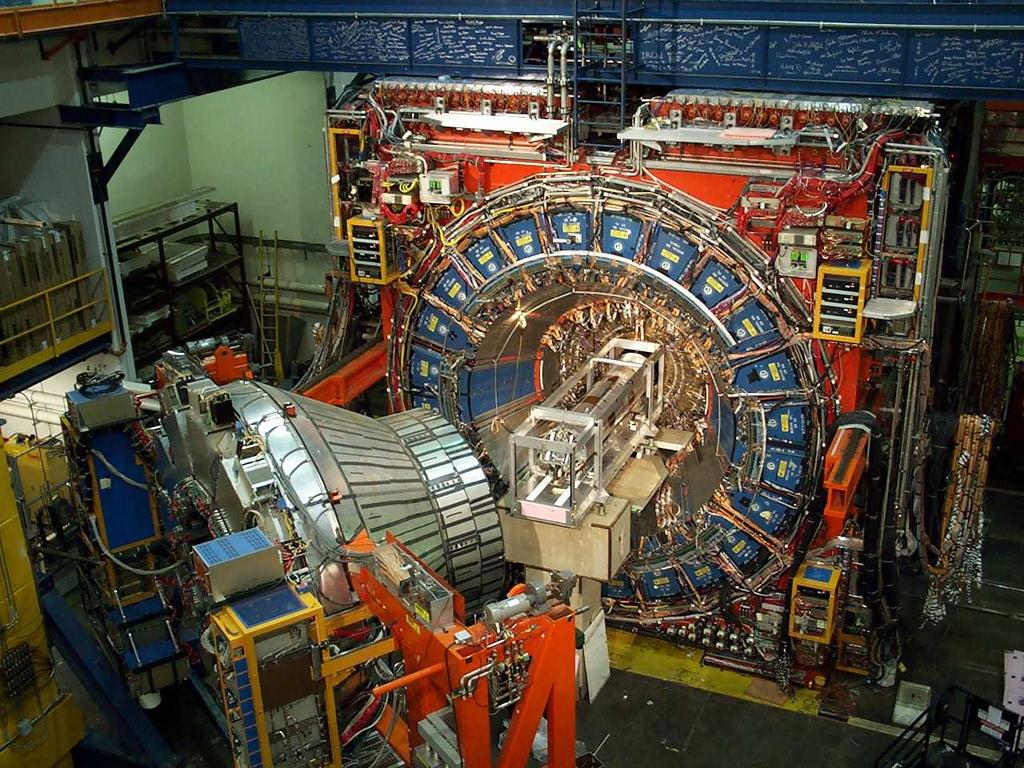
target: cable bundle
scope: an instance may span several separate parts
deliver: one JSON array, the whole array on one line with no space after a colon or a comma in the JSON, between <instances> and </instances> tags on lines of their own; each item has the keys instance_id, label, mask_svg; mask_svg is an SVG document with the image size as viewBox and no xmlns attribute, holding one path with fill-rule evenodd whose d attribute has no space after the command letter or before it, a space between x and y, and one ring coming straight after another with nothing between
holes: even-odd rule
<instances>
[{"instance_id":1,"label":"cable bundle","mask_svg":"<svg viewBox=\"0 0 1024 768\"><path fill-rule=\"evenodd\" d=\"M937 624L945 618L947 605L962 601L971 602L974 587L980 583L982 576L981 552L984 528L984 492L987 479L989 457L996 423L990 416L962 415L954 439L953 463L944 505L939 547L930 547L936 555L935 564L929 566L930 578L923 619L925 625Z\"/></svg>"}]
</instances>

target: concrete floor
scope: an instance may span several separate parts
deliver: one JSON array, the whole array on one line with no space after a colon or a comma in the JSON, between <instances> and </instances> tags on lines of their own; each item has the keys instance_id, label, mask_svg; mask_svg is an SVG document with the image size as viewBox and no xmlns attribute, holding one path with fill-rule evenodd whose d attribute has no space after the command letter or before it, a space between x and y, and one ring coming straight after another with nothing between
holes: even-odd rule
<instances>
[{"instance_id":1,"label":"concrete floor","mask_svg":"<svg viewBox=\"0 0 1024 768\"><path fill-rule=\"evenodd\" d=\"M689 768L735 766L771 768L805 762L801 756L811 757L813 764L837 768L869 766L894 737L889 732L895 692L866 686L857 678L839 675L834 684L848 696L855 725L740 700L616 670L594 705L581 705L578 712L579 735L593 750L608 736L598 755L608 766L685 766ZM935 695L954 683L998 704L1003 692L1003 651L1024 646L1024 494L1015 456L1010 455L994 475L987 495L983 582L970 605L951 607L946 621L938 627L920 628L920 616L928 581L923 575L903 575L900 584L904 649L902 679L930 685Z\"/></svg>"},{"instance_id":2,"label":"concrete floor","mask_svg":"<svg viewBox=\"0 0 1024 768\"><path fill-rule=\"evenodd\" d=\"M865 768L891 742L891 736L828 719L809 716L625 672L615 671L594 705L581 704L578 711L578 736L593 750L599 747L598 756L608 767L645 768L680 766L687 768L716 768L723 765L738 768L771 768L804 764L843 768Z\"/></svg>"},{"instance_id":3,"label":"concrete floor","mask_svg":"<svg viewBox=\"0 0 1024 768\"><path fill-rule=\"evenodd\" d=\"M616 670L595 703L578 706L578 736L592 750L600 745L599 758L608 766L651 768L658 766L774 768L807 762L837 768L870 766L893 737L883 729L891 720L894 691L866 687L858 677L839 677L835 684L857 718L883 725L866 727L793 712ZM903 603L905 679L930 685L935 693L954 683L996 702L1002 697L1003 650L1024 647L1024 572L1020 555L1024 550L1024 494L1016 454L998 460L988 496L984 558L985 580L972 605L951 608L946 622L938 628L920 629L920 611L928 581L921 575L903 575L900 586ZM169 694L153 717L175 751L185 756L188 768L218 768L230 765L227 749L190 689L184 687Z\"/></svg>"}]
</instances>

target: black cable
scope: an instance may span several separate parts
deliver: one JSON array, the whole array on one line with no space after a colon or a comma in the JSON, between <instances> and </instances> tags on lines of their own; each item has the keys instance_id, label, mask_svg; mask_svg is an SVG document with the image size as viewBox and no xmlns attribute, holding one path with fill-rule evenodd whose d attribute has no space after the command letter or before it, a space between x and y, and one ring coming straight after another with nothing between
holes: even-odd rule
<instances>
[{"instance_id":1,"label":"black cable","mask_svg":"<svg viewBox=\"0 0 1024 768\"><path fill-rule=\"evenodd\" d=\"M86 371L78 374L76 378L76 389L87 396L93 396L101 394L108 394L116 390L124 379L126 374L122 371L115 371L105 374L93 371Z\"/></svg>"}]
</instances>

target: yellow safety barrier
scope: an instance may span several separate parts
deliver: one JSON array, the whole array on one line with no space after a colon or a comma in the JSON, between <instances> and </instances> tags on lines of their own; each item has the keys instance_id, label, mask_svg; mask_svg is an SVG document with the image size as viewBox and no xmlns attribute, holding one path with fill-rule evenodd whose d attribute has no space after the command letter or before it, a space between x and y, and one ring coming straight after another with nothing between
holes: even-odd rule
<instances>
[{"instance_id":1,"label":"yellow safety barrier","mask_svg":"<svg viewBox=\"0 0 1024 768\"><path fill-rule=\"evenodd\" d=\"M33 369L109 332L111 324L109 285L105 269L99 268L6 304L0 307L0 359L0 383ZM67 310L69 289L75 289L79 302ZM18 341L20 348L11 349Z\"/></svg>"}]
</instances>

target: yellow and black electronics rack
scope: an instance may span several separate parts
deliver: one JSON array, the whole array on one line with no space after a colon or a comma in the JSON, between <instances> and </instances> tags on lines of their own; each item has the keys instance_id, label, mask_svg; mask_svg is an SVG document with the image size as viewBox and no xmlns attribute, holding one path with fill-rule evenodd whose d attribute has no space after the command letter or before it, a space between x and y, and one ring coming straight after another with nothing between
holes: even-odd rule
<instances>
[{"instance_id":1,"label":"yellow and black electronics rack","mask_svg":"<svg viewBox=\"0 0 1024 768\"><path fill-rule=\"evenodd\" d=\"M842 266L834 265L823 265L818 268L817 283L813 320L813 338L839 342L861 343L864 319L863 312L868 296L871 263L868 259Z\"/></svg>"}]
</instances>

